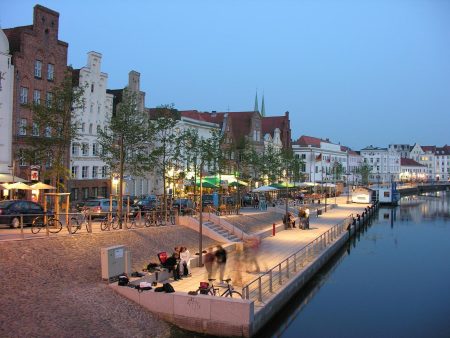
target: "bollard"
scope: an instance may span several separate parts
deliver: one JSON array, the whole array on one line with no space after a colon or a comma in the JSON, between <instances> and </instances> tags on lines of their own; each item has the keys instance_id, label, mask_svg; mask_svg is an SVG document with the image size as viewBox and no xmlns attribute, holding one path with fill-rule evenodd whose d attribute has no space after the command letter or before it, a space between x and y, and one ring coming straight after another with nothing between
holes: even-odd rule
<instances>
[{"instance_id":1,"label":"bollard","mask_svg":"<svg viewBox=\"0 0 450 338\"><path fill-rule=\"evenodd\" d=\"M272 236L275 236L276 231L275 227L275 223L273 223L272 234Z\"/></svg>"}]
</instances>

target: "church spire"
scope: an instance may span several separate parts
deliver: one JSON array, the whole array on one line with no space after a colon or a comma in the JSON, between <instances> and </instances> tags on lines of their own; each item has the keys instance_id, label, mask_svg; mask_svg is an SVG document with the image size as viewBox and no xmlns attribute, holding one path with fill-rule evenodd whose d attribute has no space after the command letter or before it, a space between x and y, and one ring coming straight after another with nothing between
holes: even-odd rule
<instances>
[{"instance_id":1,"label":"church spire","mask_svg":"<svg viewBox=\"0 0 450 338\"><path fill-rule=\"evenodd\" d=\"M258 102L257 90L255 96L254 110L255 112L259 111Z\"/></svg>"},{"instance_id":2,"label":"church spire","mask_svg":"<svg viewBox=\"0 0 450 338\"><path fill-rule=\"evenodd\" d=\"M264 93L262 97L262 102L261 107L262 105L261 110L261 116L265 117L265 106L264 97Z\"/></svg>"}]
</instances>

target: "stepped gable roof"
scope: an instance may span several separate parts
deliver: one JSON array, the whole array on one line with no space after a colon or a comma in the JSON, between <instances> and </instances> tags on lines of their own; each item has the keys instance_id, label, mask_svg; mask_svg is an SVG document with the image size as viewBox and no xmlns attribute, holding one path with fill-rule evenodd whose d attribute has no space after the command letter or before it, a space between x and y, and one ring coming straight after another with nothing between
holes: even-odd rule
<instances>
[{"instance_id":1,"label":"stepped gable roof","mask_svg":"<svg viewBox=\"0 0 450 338\"><path fill-rule=\"evenodd\" d=\"M281 131L285 128L283 128L285 124L286 116L272 116L268 117L263 117L262 120L262 134L264 135L268 133L272 136L275 129L277 128Z\"/></svg>"},{"instance_id":2,"label":"stepped gable roof","mask_svg":"<svg viewBox=\"0 0 450 338\"><path fill-rule=\"evenodd\" d=\"M16 52L20 52L21 41L22 37L22 32L26 32L31 33L33 32L33 25L28 25L26 26L20 26L12 28L4 29L3 30L9 41L9 53L12 54Z\"/></svg>"},{"instance_id":3,"label":"stepped gable roof","mask_svg":"<svg viewBox=\"0 0 450 338\"><path fill-rule=\"evenodd\" d=\"M425 167L425 165L423 165L412 159L408 158L401 158L401 166L413 166L417 167L418 166Z\"/></svg>"}]
</instances>

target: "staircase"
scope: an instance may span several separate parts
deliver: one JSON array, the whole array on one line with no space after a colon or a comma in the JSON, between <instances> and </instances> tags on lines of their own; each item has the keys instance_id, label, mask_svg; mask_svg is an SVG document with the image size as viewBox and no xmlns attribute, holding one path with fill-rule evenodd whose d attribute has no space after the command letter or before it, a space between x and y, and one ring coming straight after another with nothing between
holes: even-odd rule
<instances>
[{"instance_id":1,"label":"staircase","mask_svg":"<svg viewBox=\"0 0 450 338\"><path fill-rule=\"evenodd\" d=\"M213 221L205 221L202 225L208 228L221 236L232 242L240 242L241 240L236 236L229 231L212 222Z\"/></svg>"}]
</instances>

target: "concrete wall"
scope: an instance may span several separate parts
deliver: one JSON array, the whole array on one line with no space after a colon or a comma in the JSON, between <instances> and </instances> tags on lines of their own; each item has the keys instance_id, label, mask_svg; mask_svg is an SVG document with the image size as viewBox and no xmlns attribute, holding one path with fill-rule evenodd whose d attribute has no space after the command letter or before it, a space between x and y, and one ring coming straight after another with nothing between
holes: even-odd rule
<instances>
[{"instance_id":1,"label":"concrete wall","mask_svg":"<svg viewBox=\"0 0 450 338\"><path fill-rule=\"evenodd\" d=\"M185 329L202 333L220 336L238 336L249 337L251 333L249 329L254 319L254 305L252 301L239 299L233 299L222 297L202 295L192 296L185 293L177 292L168 294L155 292L152 290L139 293L136 289L119 286L115 283L109 285L113 290L125 297L137 303L152 312L158 315L165 320Z\"/></svg>"}]
</instances>

